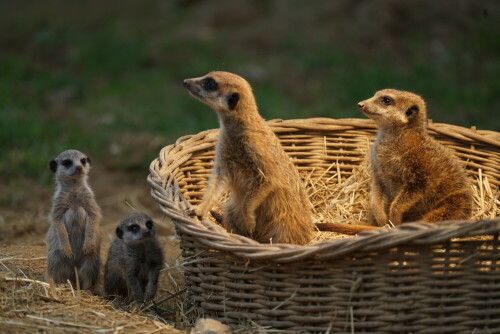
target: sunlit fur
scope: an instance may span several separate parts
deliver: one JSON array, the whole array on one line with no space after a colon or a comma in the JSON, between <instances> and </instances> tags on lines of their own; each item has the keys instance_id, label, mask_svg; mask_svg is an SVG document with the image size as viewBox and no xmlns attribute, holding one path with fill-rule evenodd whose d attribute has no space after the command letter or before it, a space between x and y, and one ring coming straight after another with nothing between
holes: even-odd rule
<instances>
[{"instance_id":1,"label":"sunlit fur","mask_svg":"<svg viewBox=\"0 0 500 334\"><path fill-rule=\"evenodd\" d=\"M372 182L370 196L370 206L369 219L371 223L381 225L387 224L389 220L396 225L406 222L419 220L429 222L460 219L468 219L471 215L473 200L471 187L463 165L450 151L427 134L427 118L425 102L421 97L413 93L391 89L384 89L376 93L373 97L358 104L358 108L377 124L378 130L376 140L372 147L370 157ZM383 98L389 98L394 102L389 105L383 103Z\"/></svg>"},{"instance_id":2,"label":"sunlit fur","mask_svg":"<svg viewBox=\"0 0 500 334\"><path fill-rule=\"evenodd\" d=\"M47 266L47 276L57 283L65 283L69 279L75 288L76 286L75 266L78 273L78 281L82 289L88 289L96 284L100 268L100 244L101 240L99 222L101 218L101 213L95 199L94 195L87 182L87 176L90 169L90 163L86 155L76 150L69 150L61 153L58 157L51 161L51 169L55 170L56 189L53 200L53 204L49 219L51 224L48 231L46 240L48 249ZM72 164L69 168L62 165L63 160L71 160Z\"/></svg>"},{"instance_id":3,"label":"sunlit fur","mask_svg":"<svg viewBox=\"0 0 500 334\"><path fill-rule=\"evenodd\" d=\"M313 232L312 209L306 193L305 187L294 165L284 151L278 139L259 114L251 87L246 80L234 74L226 72L211 72L203 77L185 80L185 85L193 96L213 108L217 113L220 123L220 133L216 146L214 167L201 203L197 209L197 215L206 216L224 189L230 188L230 198L225 207L224 224L228 231L250 237L262 243L282 243L305 244L310 241ZM217 90L212 92L205 91L201 84L205 77L212 77L218 84ZM239 94L239 101L234 109L229 108L227 100L234 93Z\"/></svg>"}]
</instances>

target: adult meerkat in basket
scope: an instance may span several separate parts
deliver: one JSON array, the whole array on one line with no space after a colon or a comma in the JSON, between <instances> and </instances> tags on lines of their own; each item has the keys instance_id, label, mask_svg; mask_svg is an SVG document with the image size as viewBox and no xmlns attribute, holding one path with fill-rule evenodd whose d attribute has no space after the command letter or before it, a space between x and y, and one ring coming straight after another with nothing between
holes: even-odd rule
<instances>
[{"instance_id":1,"label":"adult meerkat in basket","mask_svg":"<svg viewBox=\"0 0 500 334\"><path fill-rule=\"evenodd\" d=\"M467 219L471 216L473 200L472 190L464 168L452 152L433 139L427 132L426 104L420 96L409 92L390 89L385 89L375 93L374 97L358 103L358 108L376 123L378 130L376 140L372 147L370 158L372 182L370 194L370 204L369 221L374 224L385 225L389 221L396 225L406 222L419 221L431 222L460 219Z\"/></svg>"},{"instance_id":2,"label":"adult meerkat in basket","mask_svg":"<svg viewBox=\"0 0 500 334\"><path fill-rule=\"evenodd\" d=\"M53 204L49 219L51 224L48 231L46 240L48 248L47 265L47 276L57 283L64 283L69 279L75 288L77 284L77 277L80 289L88 289L96 284L100 268L100 246L101 242L99 222L102 214L87 180L91 162L89 157L77 150L66 150L50 162L50 169L55 173L56 189L53 199Z\"/></svg>"},{"instance_id":3,"label":"adult meerkat in basket","mask_svg":"<svg viewBox=\"0 0 500 334\"><path fill-rule=\"evenodd\" d=\"M220 121L220 131L216 146L214 167L206 188L202 202L196 209L197 216L205 217L217 200L222 191L228 186L230 190L230 198L224 209L223 224L228 231L252 238L263 243L281 243L306 244L311 240L314 229L312 221L312 208L307 195L305 187L295 167L284 151L278 139L259 114L251 86L246 80L234 74L226 72L211 72L202 77L184 80L184 85L193 97L208 105L216 111Z\"/></svg>"},{"instance_id":4,"label":"adult meerkat in basket","mask_svg":"<svg viewBox=\"0 0 500 334\"><path fill-rule=\"evenodd\" d=\"M104 272L104 288L107 296L112 296L117 295L128 298L131 294L136 304L152 300L156 293L159 274L163 263L163 250L160 244L155 226L153 221L146 213L136 212L128 215L120 222L116 229L116 235L109 250Z\"/></svg>"}]
</instances>

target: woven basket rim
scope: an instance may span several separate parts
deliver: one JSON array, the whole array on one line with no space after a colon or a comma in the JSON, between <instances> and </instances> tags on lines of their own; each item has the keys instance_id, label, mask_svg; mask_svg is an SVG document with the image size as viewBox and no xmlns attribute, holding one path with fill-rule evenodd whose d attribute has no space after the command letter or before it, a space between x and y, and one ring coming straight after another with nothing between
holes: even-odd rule
<instances>
[{"instance_id":1,"label":"woven basket rim","mask_svg":"<svg viewBox=\"0 0 500 334\"><path fill-rule=\"evenodd\" d=\"M310 245L274 244L262 244L242 236L229 233L222 227L207 219L202 221L189 215L192 209L191 204L182 196L179 185L173 176L180 165L189 159L194 152L213 147L217 139L218 129L212 129L179 138L175 143L162 148L159 157L151 162L149 175L147 179L152 188L151 195L159 204L162 210L175 224L179 232L195 238L208 249L229 252L243 259L282 263L301 261L312 258L326 260L340 257L353 252L367 252L390 248L400 245L425 245L446 242L452 239L484 234L500 233L500 217L475 221L455 221L435 223L414 222L405 224L393 229L383 228L365 232L349 238L329 240ZM372 120L352 118L344 119L310 118L285 120L275 119L267 122L275 133L294 132L310 130L319 131L337 131L359 129L377 129ZM480 143L500 149L500 133L488 130L469 129L454 125L430 122L428 128L430 133L445 135L467 143ZM174 161L160 161L162 157L173 151L184 154L182 159L175 164L167 173L161 173L162 167ZM203 145L193 148L188 145L194 142L202 142Z\"/></svg>"}]
</instances>

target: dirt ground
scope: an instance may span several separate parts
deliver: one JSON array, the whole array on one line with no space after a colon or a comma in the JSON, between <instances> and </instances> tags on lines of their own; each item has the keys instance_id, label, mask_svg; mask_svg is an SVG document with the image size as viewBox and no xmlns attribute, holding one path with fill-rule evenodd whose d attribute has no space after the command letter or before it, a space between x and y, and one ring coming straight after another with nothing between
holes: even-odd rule
<instances>
[{"instance_id":1,"label":"dirt ground","mask_svg":"<svg viewBox=\"0 0 500 334\"><path fill-rule=\"evenodd\" d=\"M96 167L91 171L90 182L103 212L101 224L103 239L101 254L104 263L117 224L124 216L133 211L143 211L152 216L156 223L164 249L165 257L165 267L161 274L157 295L157 300L163 299L177 293L177 296L146 310L139 310L119 301L109 301L101 297L102 293L102 285L97 286L96 293L73 291L69 285L54 287L47 284L44 276L46 265L46 249L44 241L49 224L47 219L51 206L51 198L54 189L53 185L44 187L28 181L18 180L0 185L0 333L79 333L83 332L144 333L181 333L172 327L183 328L184 324L179 311L182 307L184 280L179 264L180 251L172 223L164 217L159 208L149 194L149 186L145 180L146 176L133 173L107 170Z\"/></svg>"}]
</instances>

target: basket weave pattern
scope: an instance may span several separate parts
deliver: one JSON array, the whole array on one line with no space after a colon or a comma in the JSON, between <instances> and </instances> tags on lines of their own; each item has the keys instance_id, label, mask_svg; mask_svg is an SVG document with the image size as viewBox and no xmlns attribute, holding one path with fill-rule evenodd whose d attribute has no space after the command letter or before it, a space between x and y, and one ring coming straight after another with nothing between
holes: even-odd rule
<instances>
[{"instance_id":1,"label":"basket weave pattern","mask_svg":"<svg viewBox=\"0 0 500 334\"><path fill-rule=\"evenodd\" d=\"M475 222L461 221L435 224L407 223L396 229L370 231L351 238L331 240L312 245L262 244L241 236L227 233L223 228L208 220L200 221L186 213L201 200L213 163L217 130L210 130L195 135L182 137L175 144L165 147L151 165L148 180L152 187L151 193L165 214L173 220L180 238L185 264L186 284L199 312L237 327L250 322L279 329L302 332L314 332L445 333L475 332L500 333L500 218ZM340 170L342 178L351 175L352 169L363 161L370 141L376 132L376 127L370 120L352 119L309 119L268 122L298 169L315 177L329 178ZM451 149L464 161L470 176L486 175L493 187L500 187L500 134L492 131L481 131L443 124L429 124L429 133ZM330 170L331 164L336 164L336 171ZM477 239L468 238L477 235L485 235Z\"/></svg>"}]
</instances>

